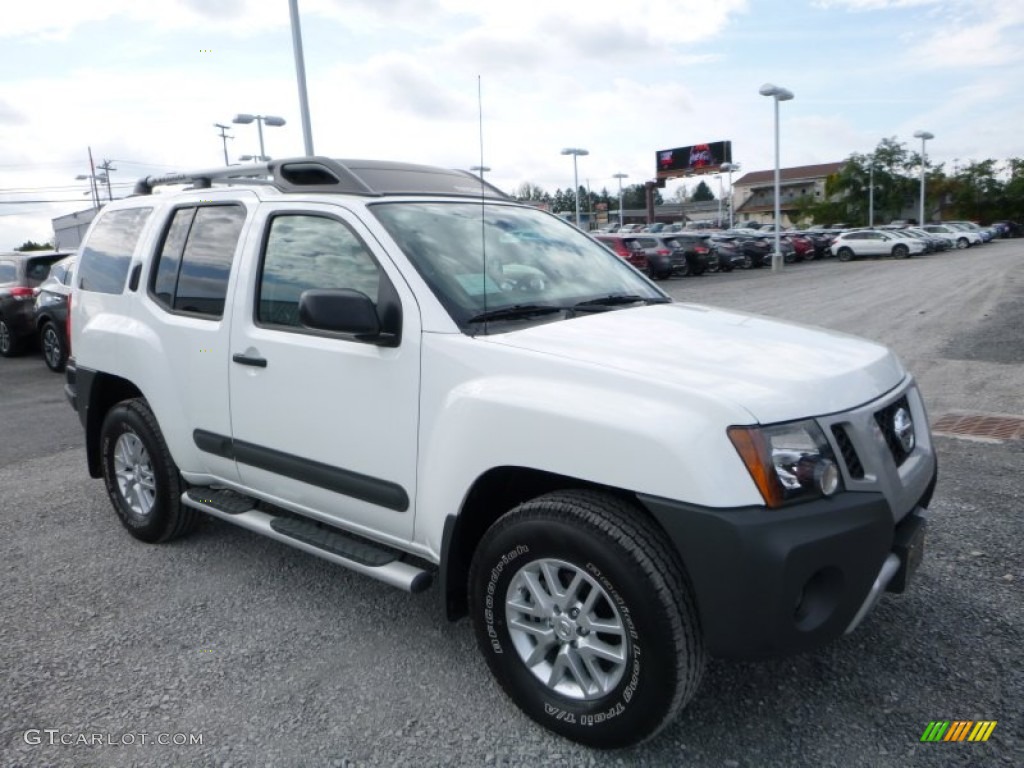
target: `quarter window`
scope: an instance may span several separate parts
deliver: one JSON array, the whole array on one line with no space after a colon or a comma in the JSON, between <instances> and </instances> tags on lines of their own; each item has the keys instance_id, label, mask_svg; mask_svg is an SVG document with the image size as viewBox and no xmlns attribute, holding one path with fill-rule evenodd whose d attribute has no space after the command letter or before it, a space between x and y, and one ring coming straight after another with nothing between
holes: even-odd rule
<instances>
[{"instance_id":1,"label":"quarter window","mask_svg":"<svg viewBox=\"0 0 1024 768\"><path fill-rule=\"evenodd\" d=\"M260 279L256 319L261 324L300 327L298 305L302 292L308 289L352 289L362 292L377 303L380 281L379 268L365 245L347 225L335 219L311 215L279 215L272 219L266 243Z\"/></svg>"},{"instance_id":2,"label":"quarter window","mask_svg":"<svg viewBox=\"0 0 1024 768\"><path fill-rule=\"evenodd\" d=\"M121 294L124 288L132 256L144 226L152 210L149 206L116 210L105 213L93 227L83 248L77 272L79 289L102 293Z\"/></svg>"}]
</instances>

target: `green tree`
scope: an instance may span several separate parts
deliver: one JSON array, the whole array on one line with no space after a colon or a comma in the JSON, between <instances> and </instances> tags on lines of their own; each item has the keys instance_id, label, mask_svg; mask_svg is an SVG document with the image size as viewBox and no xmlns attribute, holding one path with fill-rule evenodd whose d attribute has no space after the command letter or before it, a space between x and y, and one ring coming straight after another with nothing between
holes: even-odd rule
<instances>
[{"instance_id":1,"label":"green tree","mask_svg":"<svg viewBox=\"0 0 1024 768\"><path fill-rule=\"evenodd\" d=\"M45 251L54 250L54 247L52 243L37 243L31 240L26 240L21 246L14 249L16 251L22 252L37 251Z\"/></svg>"},{"instance_id":2,"label":"green tree","mask_svg":"<svg viewBox=\"0 0 1024 768\"><path fill-rule=\"evenodd\" d=\"M694 202L711 201L716 199L714 193L704 180L701 180L698 184L692 196L691 200Z\"/></svg>"}]
</instances>

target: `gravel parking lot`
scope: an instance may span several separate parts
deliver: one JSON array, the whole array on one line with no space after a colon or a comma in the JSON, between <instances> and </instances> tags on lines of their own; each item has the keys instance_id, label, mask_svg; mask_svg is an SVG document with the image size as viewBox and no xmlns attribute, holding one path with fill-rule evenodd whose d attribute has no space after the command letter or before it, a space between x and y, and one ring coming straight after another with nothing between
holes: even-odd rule
<instances>
[{"instance_id":1,"label":"gravel parking lot","mask_svg":"<svg viewBox=\"0 0 1024 768\"><path fill-rule=\"evenodd\" d=\"M986 442L937 436L940 470L925 559L908 594L887 597L854 634L819 652L756 664L712 662L699 695L679 719L653 741L625 752L593 752L548 733L521 714L492 682L467 623L445 624L438 589L412 596L212 519L188 539L157 548L132 540L116 521L101 484L87 477L80 424L62 396L62 381L34 357L0 361L0 519L5 527L0 558L0 766L395 766L877 766L1024 765L1024 481L1024 441ZM933 420L949 412L1024 416L1024 244L1017 239L917 259L788 264L780 275L764 270L669 280L661 285L681 299L763 313L867 336L892 346L919 380ZM922 732L932 720L995 720L999 723L986 743L920 743Z\"/></svg>"}]
</instances>

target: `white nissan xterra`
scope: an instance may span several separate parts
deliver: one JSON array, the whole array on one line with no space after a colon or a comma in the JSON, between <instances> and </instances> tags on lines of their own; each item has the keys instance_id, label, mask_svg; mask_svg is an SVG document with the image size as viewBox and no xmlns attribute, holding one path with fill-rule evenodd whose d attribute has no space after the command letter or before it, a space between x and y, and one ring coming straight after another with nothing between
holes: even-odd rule
<instances>
[{"instance_id":1,"label":"white nissan xterra","mask_svg":"<svg viewBox=\"0 0 1024 768\"><path fill-rule=\"evenodd\" d=\"M469 614L482 651L502 687L531 718L573 740L599 747L621 747L650 737L669 722L697 691L707 654L741 660L811 649L854 629L885 591L902 592L923 552L924 514L936 481L936 460L919 389L894 355L879 344L750 315L675 302L628 264L559 217L517 203L469 173L406 164L310 157L141 180L133 197L109 203L88 230L74 276L66 392L85 428L89 474L102 479L122 525L143 542L163 542L190 532L203 512L415 593L438 581L451 620Z\"/></svg>"}]
</instances>

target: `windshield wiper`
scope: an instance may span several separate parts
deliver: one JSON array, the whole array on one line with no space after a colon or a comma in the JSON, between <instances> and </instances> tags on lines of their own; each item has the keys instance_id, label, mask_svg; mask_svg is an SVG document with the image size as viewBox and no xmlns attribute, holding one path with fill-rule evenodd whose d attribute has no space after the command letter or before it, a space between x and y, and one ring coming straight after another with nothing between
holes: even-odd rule
<instances>
[{"instance_id":1,"label":"windshield wiper","mask_svg":"<svg viewBox=\"0 0 1024 768\"><path fill-rule=\"evenodd\" d=\"M671 299L660 297L654 297L648 298L633 294L611 294L606 296L585 300L577 303L573 305L573 309L579 311L589 311L587 310L599 311L610 307L641 302L645 304L664 303L669 303Z\"/></svg>"},{"instance_id":2,"label":"windshield wiper","mask_svg":"<svg viewBox=\"0 0 1024 768\"><path fill-rule=\"evenodd\" d=\"M563 306L543 304L518 304L498 308L480 313L469 318L466 322L473 323L495 320L511 319L566 311L568 308Z\"/></svg>"}]
</instances>

